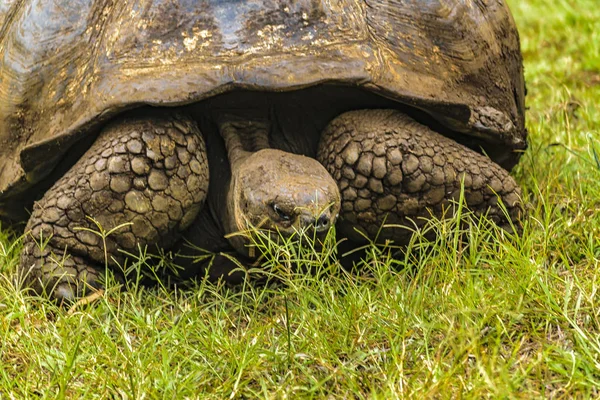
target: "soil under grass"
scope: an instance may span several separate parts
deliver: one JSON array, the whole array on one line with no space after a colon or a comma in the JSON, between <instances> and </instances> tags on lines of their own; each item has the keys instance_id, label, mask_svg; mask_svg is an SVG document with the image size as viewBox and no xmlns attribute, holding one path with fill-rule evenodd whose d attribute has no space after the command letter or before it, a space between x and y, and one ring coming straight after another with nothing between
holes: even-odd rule
<instances>
[{"instance_id":1,"label":"soil under grass","mask_svg":"<svg viewBox=\"0 0 600 400\"><path fill-rule=\"evenodd\" d=\"M200 281L183 289L149 288L130 282L127 292L112 284L94 304L79 306L71 312L19 290L15 275L20 242L5 228L0 233L0 398L347 398L460 397L581 398L600 397L600 312L599 301L600 217L600 8L595 0L509 1L521 34L528 91L530 147L513 173L523 188L530 214L520 238L511 237L485 222L473 222L467 212L452 221L433 223L428 229L438 230L438 239L430 242L420 235L398 256L391 258L392 248L368 248L362 274L348 274L331 261L328 252L300 251L292 245L268 249L278 283L227 288ZM315 275L293 273L290 264L297 258L320 269ZM146 258L141 254L138 263L143 266Z\"/></svg>"}]
</instances>

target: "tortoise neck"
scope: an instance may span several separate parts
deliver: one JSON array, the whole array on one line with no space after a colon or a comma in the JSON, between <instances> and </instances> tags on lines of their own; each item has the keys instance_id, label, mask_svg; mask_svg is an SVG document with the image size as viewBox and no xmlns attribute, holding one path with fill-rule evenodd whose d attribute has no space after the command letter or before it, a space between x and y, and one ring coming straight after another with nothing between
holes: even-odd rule
<instances>
[{"instance_id":1,"label":"tortoise neck","mask_svg":"<svg viewBox=\"0 0 600 400\"><path fill-rule=\"evenodd\" d=\"M225 113L218 116L217 121L220 134L224 141L227 150L228 158L231 166L232 174L236 171L242 162L255 152L270 147L269 142L270 122L265 118L248 118L242 115Z\"/></svg>"}]
</instances>

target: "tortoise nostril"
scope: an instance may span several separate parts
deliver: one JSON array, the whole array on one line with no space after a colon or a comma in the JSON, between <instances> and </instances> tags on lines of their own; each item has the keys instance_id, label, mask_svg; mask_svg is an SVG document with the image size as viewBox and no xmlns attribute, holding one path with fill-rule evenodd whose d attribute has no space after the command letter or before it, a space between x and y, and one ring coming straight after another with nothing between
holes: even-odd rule
<instances>
[{"instance_id":1,"label":"tortoise nostril","mask_svg":"<svg viewBox=\"0 0 600 400\"><path fill-rule=\"evenodd\" d=\"M326 229L329 227L330 219L328 215L322 214L316 221L315 226L318 231L321 231Z\"/></svg>"},{"instance_id":2,"label":"tortoise nostril","mask_svg":"<svg viewBox=\"0 0 600 400\"><path fill-rule=\"evenodd\" d=\"M300 226L303 228L314 230L319 233L326 231L329 229L331 222L330 216L327 214L322 214L317 218L313 215L307 213L300 216Z\"/></svg>"}]
</instances>

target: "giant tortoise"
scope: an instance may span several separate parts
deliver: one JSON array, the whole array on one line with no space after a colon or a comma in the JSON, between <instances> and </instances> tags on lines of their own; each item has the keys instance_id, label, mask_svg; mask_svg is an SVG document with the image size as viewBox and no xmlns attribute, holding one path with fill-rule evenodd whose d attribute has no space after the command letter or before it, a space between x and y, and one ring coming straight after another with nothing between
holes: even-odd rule
<instances>
[{"instance_id":1,"label":"giant tortoise","mask_svg":"<svg viewBox=\"0 0 600 400\"><path fill-rule=\"evenodd\" d=\"M450 205L463 191L466 204L478 215L484 214L503 227L518 223L521 208L519 188L509 173L527 144L524 123L524 82L518 33L507 5L501 0L281 0L10 0L0 3L0 215L5 219L28 219L20 269L34 289L60 299L80 296L87 287L97 287L105 262L114 267L138 248L174 250L185 261L198 247L212 252L235 251L242 261L252 261L248 235L235 235L252 227L285 236L302 229L311 230L319 238L335 223L338 234L356 243L375 236L405 244L412 230L401 227L419 225L424 217L449 215ZM230 264L189 263L182 274L237 279ZM111 233L105 240L94 232L98 224ZM384 222L392 227L378 231Z\"/></svg>"}]
</instances>

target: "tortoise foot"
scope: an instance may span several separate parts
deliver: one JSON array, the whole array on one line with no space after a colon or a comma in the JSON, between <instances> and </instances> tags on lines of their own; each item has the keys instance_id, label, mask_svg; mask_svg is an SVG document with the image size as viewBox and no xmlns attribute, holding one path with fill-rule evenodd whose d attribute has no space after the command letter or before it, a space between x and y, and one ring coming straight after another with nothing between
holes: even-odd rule
<instances>
[{"instance_id":1,"label":"tortoise foot","mask_svg":"<svg viewBox=\"0 0 600 400\"><path fill-rule=\"evenodd\" d=\"M503 227L518 226L522 213L519 187L508 172L486 157L438 133L395 110L359 110L345 113L333 120L324 131L319 148L318 158L337 182L342 196L342 207L337 231L354 241L363 242L365 238L385 240L392 239L397 243L404 244L409 241L415 226L424 225L432 215L440 218L451 216L452 202L459 200L463 186L466 205L477 215L484 215ZM397 226L380 230L384 224ZM500 198L506 210L506 214L498 202Z\"/></svg>"},{"instance_id":2,"label":"tortoise foot","mask_svg":"<svg viewBox=\"0 0 600 400\"><path fill-rule=\"evenodd\" d=\"M53 247L52 245L41 243L33 238L29 238L25 244L21 259L21 274L30 287L38 294L45 294L59 301L71 301L101 288L101 271L84 258L76 255L72 255Z\"/></svg>"},{"instance_id":3,"label":"tortoise foot","mask_svg":"<svg viewBox=\"0 0 600 400\"><path fill-rule=\"evenodd\" d=\"M105 127L89 150L80 159L35 205L27 226L23 252L21 256L21 270L30 286L39 293L45 292L52 297L65 299L82 296L88 287L100 288L99 278L107 266L113 267L124 262L126 256L121 250L136 254L139 246L152 252L157 246L169 249L194 220L203 205L208 187L208 164L203 139L194 121L185 117L156 112L151 116L141 115L121 119Z\"/></svg>"}]
</instances>

